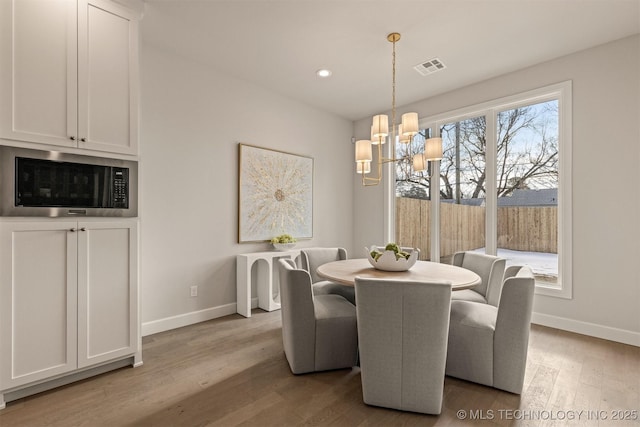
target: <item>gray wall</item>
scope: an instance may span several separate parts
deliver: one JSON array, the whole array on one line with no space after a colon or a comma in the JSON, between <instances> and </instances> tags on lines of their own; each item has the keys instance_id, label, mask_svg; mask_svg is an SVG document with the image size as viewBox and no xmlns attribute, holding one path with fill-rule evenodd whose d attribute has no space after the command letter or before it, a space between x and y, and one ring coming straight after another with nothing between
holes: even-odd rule
<instances>
[{"instance_id":1,"label":"gray wall","mask_svg":"<svg viewBox=\"0 0 640 427\"><path fill-rule=\"evenodd\" d=\"M640 345L640 244L640 142L640 36L636 35L463 88L401 108L399 112L417 111L422 118L568 80L573 81L573 219L573 299L569 300L536 295L534 320L539 323ZM362 188L356 176L354 180L355 248L382 240L384 194L381 188ZM362 119L355 124L355 138L367 138L371 119Z\"/></svg>"},{"instance_id":2,"label":"gray wall","mask_svg":"<svg viewBox=\"0 0 640 427\"><path fill-rule=\"evenodd\" d=\"M370 124L368 117L354 124L144 43L141 50L141 107L142 317L147 331L164 330L220 314L235 303L235 254L269 249L268 244L237 244L237 142L241 142L311 156L315 158L314 189L314 238L298 246L341 245L357 257L364 246L383 241L383 215L384 193L382 187L362 188L354 171L352 137L367 138ZM415 111L425 117L567 80L573 80L573 300L536 296L534 320L540 323L607 338L640 343L640 272L635 264L640 257L640 192L636 191L640 180L640 36L635 36L515 72L400 108L398 112ZM194 299L189 296L189 286L198 284L201 295Z\"/></svg>"},{"instance_id":3,"label":"gray wall","mask_svg":"<svg viewBox=\"0 0 640 427\"><path fill-rule=\"evenodd\" d=\"M190 323L226 313L236 300L236 254L270 250L268 243L237 244L238 142L314 157L314 239L299 242L298 247L340 245L350 249L353 237L351 223L353 216L351 122L307 106L144 43L141 49L141 219L142 322L145 334ZM199 285L199 297L190 298L189 287Z\"/></svg>"}]
</instances>

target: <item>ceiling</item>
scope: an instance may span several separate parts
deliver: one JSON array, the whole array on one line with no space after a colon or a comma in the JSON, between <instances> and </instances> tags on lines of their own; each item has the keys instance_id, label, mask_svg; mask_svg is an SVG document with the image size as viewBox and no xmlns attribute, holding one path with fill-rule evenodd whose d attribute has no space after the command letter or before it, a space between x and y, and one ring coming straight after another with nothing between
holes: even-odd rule
<instances>
[{"instance_id":1,"label":"ceiling","mask_svg":"<svg viewBox=\"0 0 640 427\"><path fill-rule=\"evenodd\" d=\"M218 71L261 86L302 102L353 120L389 110L391 106L392 46L385 38L389 32L399 32L403 36L397 44L397 105L404 105L496 76L640 32L640 0L424 0L420 1L332 0L232 0L144 0L145 6L141 29L143 41L207 65ZM439 58L448 68L423 77L412 67L434 57ZM315 73L320 68L329 68L334 74L328 79L319 79ZM598 68L607 64L593 64Z\"/></svg>"}]
</instances>

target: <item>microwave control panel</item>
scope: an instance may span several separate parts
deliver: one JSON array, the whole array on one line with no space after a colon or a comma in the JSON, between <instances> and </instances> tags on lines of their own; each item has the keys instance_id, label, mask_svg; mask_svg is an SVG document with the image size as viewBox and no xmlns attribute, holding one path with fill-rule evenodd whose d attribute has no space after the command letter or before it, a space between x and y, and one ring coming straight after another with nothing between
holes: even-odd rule
<instances>
[{"instance_id":1,"label":"microwave control panel","mask_svg":"<svg viewBox=\"0 0 640 427\"><path fill-rule=\"evenodd\" d=\"M113 207L127 209L128 207L128 168L114 167L113 170Z\"/></svg>"}]
</instances>

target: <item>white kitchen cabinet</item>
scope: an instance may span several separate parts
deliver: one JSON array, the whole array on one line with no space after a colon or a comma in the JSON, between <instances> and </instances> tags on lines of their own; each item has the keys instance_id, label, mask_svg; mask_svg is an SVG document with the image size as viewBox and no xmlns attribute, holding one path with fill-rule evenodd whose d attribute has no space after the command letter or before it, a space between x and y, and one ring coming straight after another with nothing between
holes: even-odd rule
<instances>
[{"instance_id":1,"label":"white kitchen cabinet","mask_svg":"<svg viewBox=\"0 0 640 427\"><path fill-rule=\"evenodd\" d=\"M78 223L78 299L78 367L82 368L137 353L139 340L138 333L137 238L136 221L127 222L100 222Z\"/></svg>"},{"instance_id":2,"label":"white kitchen cabinet","mask_svg":"<svg viewBox=\"0 0 640 427\"><path fill-rule=\"evenodd\" d=\"M0 222L0 404L4 403L3 394L116 360L132 357L134 365L141 363L141 340L139 331L137 222L133 220L91 221L6 221Z\"/></svg>"},{"instance_id":3,"label":"white kitchen cabinet","mask_svg":"<svg viewBox=\"0 0 640 427\"><path fill-rule=\"evenodd\" d=\"M136 155L138 150L138 24L136 14L118 4L105 0L2 0L0 4L0 67L3 71L0 77L0 138L34 143Z\"/></svg>"},{"instance_id":4,"label":"white kitchen cabinet","mask_svg":"<svg viewBox=\"0 0 640 427\"><path fill-rule=\"evenodd\" d=\"M0 224L0 390L8 389L77 369L77 235L68 231L78 225L74 222L49 222L51 223Z\"/></svg>"}]
</instances>

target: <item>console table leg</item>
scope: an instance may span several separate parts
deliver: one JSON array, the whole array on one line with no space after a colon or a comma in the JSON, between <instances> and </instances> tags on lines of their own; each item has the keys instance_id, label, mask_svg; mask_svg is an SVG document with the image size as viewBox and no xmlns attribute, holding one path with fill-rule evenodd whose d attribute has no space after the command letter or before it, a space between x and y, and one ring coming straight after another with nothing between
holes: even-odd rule
<instances>
[{"instance_id":1,"label":"console table leg","mask_svg":"<svg viewBox=\"0 0 640 427\"><path fill-rule=\"evenodd\" d=\"M251 273L251 266L246 257L237 257L237 307L236 312L245 317L251 317L251 279L250 281Z\"/></svg>"}]
</instances>

